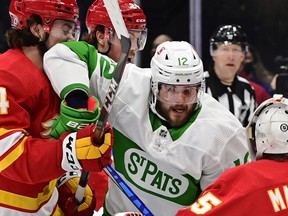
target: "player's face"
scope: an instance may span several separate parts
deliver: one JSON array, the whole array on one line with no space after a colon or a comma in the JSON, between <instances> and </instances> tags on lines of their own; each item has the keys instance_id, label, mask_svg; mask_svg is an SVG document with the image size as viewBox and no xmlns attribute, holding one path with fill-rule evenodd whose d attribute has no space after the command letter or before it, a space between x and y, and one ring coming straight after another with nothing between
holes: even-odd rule
<instances>
[{"instance_id":1,"label":"player's face","mask_svg":"<svg viewBox=\"0 0 288 216\"><path fill-rule=\"evenodd\" d=\"M159 93L157 97L157 101L156 108L160 115L164 117L172 127L176 127L175 128L183 126L191 117L195 109L197 98L198 88L193 85L174 85L162 84L160 88Z\"/></svg>"},{"instance_id":2,"label":"player's face","mask_svg":"<svg viewBox=\"0 0 288 216\"><path fill-rule=\"evenodd\" d=\"M142 32L140 31L129 30L128 32L129 32L131 43L131 47L128 58L128 62L133 62L135 56L137 51L139 50L139 42ZM109 52L108 56L114 60L114 61L118 62L120 58L121 52L121 45L116 33L114 33L113 36L111 51Z\"/></svg>"},{"instance_id":3,"label":"player's face","mask_svg":"<svg viewBox=\"0 0 288 216\"><path fill-rule=\"evenodd\" d=\"M219 45L219 47L213 53L212 57L214 61L214 68L217 75L220 79L222 81L232 81L239 70L243 61L245 56L243 51L242 50L240 45L234 44L227 44L223 45Z\"/></svg>"},{"instance_id":4,"label":"player's face","mask_svg":"<svg viewBox=\"0 0 288 216\"><path fill-rule=\"evenodd\" d=\"M78 39L77 36L77 31L76 24L70 21L62 20L55 20L49 34L48 40L46 45L48 49L58 43L68 41L73 41Z\"/></svg>"}]
</instances>

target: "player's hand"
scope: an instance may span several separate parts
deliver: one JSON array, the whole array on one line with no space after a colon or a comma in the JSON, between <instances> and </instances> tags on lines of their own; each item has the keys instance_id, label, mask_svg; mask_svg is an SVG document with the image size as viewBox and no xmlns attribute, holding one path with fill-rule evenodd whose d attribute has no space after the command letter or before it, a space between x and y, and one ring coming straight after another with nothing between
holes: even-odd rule
<instances>
[{"instance_id":1,"label":"player's hand","mask_svg":"<svg viewBox=\"0 0 288 216\"><path fill-rule=\"evenodd\" d=\"M68 131L71 132L75 132L91 124L96 122L98 120L100 113L99 101L94 97L90 97L88 100L88 108L82 109L75 109L71 107L67 106L65 101L62 101L60 107L60 115L58 119L54 121L52 126L51 133L51 137L55 138L56 139L60 137L63 133Z\"/></svg>"},{"instance_id":2,"label":"player's hand","mask_svg":"<svg viewBox=\"0 0 288 216\"><path fill-rule=\"evenodd\" d=\"M63 155L62 168L67 171L71 171L76 170L83 169L88 172L98 172L111 163L111 150L113 145L114 139L113 132L108 122L105 127L103 138L103 143L95 143L93 140L93 136L95 128L95 124L90 125L80 130L76 133L64 133L60 139L63 139Z\"/></svg>"},{"instance_id":3,"label":"player's hand","mask_svg":"<svg viewBox=\"0 0 288 216\"><path fill-rule=\"evenodd\" d=\"M94 191L93 192L87 184L85 192L82 202L81 201L79 205L75 199L75 195L79 181L80 177L76 177L68 180L58 188L59 194L58 204L61 209L65 214L65 216L91 216L94 214L94 210L96 206L96 200L95 196Z\"/></svg>"}]
</instances>

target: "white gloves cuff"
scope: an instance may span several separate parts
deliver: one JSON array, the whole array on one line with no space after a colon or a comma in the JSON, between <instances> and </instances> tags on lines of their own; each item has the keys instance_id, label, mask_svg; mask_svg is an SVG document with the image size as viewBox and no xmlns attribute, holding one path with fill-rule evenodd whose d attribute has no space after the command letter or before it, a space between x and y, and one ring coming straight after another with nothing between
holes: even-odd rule
<instances>
[{"instance_id":1,"label":"white gloves cuff","mask_svg":"<svg viewBox=\"0 0 288 216\"><path fill-rule=\"evenodd\" d=\"M63 141L62 146L63 154L62 161L61 165L63 169L69 172L70 171L74 171L83 169L79 162L76 155L75 143L76 141L76 132L75 132L67 135Z\"/></svg>"}]
</instances>

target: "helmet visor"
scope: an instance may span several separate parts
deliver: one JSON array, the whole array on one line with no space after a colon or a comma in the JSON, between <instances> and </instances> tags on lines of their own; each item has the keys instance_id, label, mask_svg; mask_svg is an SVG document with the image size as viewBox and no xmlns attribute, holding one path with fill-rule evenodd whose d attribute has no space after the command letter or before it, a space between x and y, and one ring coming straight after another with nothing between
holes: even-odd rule
<instances>
[{"instance_id":1,"label":"helmet visor","mask_svg":"<svg viewBox=\"0 0 288 216\"><path fill-rule=\"evenodd\" d=\"M61 38L65 37L68 39L63 41L78 41L79 39L81 30L80 29L80 21L75 23L74 22L60 19L56 19L53 23L52 27L49 33L49 28L48 26L44 26L44 30L52 35L57 36L55 37Z\"/></svg>"},{"instance_id":2,"label":"helmet visor","mask_svg":"<svg viewBox=\"0 0 288 216\"><path fill-rule=\"evenodd\" d=\"M134 30L128 30L132 46L133 47L135 47L135 50L138 51L143 50L145 46L147 38L147 29L142 30L136 29L132 29ZM120 45L120 43L115 31L114 32L112 28L105 28L105 37L108 38L110 43Z\"/></svg>"},{"instance_id":3,"label":"helmet visor","mask_svg":"<svg viewBox=\"0 0 288 216\"><path fill-rule=\"evenodd\" d=\"M146 28L142 30L138 29L128 29L128 31L132 45L132 48L133 46L135 50L139 51L144 49L146 43L147 37L147 30Z\"/></svg>"},{"instance_id":4,"label":"helmet visor","mask_svg":"<svg viewBox=\"0 0 288 216\"><path fill-rule=\"evenodd\" d=\"M81 25L80 21L77 21L75 26L74 35L75 41L79 41L81 33Z\"/></svg>"},{"instance_id":5,"label":"helmet visor","mask_svg":"<svg viewBox=\"0 0 288 216\"><path fill-rule=\"evenodd\" d=\"M160 88L158 94L157 93L157 98L159 101L171 104L191 104L199 102L198 98L198 94L200 87L200 85L194 85L196 84L188 85L177 85L160 83Z\"/></svg>"}]
</instances>

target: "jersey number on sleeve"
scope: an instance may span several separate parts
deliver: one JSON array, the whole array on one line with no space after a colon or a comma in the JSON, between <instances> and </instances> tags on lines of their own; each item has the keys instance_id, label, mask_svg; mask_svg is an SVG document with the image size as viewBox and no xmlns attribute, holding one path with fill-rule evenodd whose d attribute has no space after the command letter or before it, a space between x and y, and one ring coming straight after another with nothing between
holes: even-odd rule
<instances>
[{"instance_id":1,"label":"jersey number on sleeve","mask_svg":"<svg viewBox=\"0 0 288 216\"><path fill-rule=\"evenodd\" d=\"M221 204L223 202L212 194L213 193L208 192L208 193L198 198L198 199L191 207L191 211L195 213L196 214L204 214L208 212L212 209L213 206L217 206Z\"/></svg>"},{"instance_id":2,"label":"jersey number on sleeve","mask_svg":"<svg viewBox=\"0 0 288 216\"><path fill-rule=\"evenodd\" d=\"M9 105L9 101L7 99L6 88L2 87L0 87L0 115L7 114L8 112Z\"/></svg>"}]
</instances>

